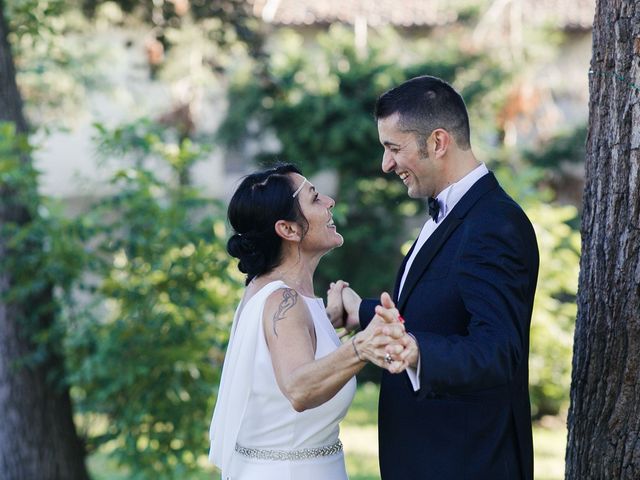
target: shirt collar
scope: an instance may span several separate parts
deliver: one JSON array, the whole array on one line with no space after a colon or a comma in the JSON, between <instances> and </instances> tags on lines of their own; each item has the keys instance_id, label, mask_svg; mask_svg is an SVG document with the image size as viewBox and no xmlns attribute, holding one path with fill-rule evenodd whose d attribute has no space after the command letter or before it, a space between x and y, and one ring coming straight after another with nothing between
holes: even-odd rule
<instances>
[{"instance_id":1,"label":"shirt collar","mask_svg":"<svg viewBox=\"0 0 640 480\"><path fill-rule=\"evenodd\" d=\"M469 189L483 176L489 172L485 164L481 162L481 164L455 183L450 185L437 195L436 199L438 200L440 207L438 218L438 221L442 220L450 212Z\"/></svg>"}]
</instances>

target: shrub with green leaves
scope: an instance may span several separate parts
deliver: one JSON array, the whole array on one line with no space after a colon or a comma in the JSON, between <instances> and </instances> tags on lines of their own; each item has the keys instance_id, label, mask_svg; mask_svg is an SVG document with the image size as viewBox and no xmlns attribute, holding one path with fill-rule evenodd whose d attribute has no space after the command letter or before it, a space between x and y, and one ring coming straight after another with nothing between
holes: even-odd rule
<instances>
[{"instance_id":1,"label":"shrub with green leaves","mask_svg":"<svg viewBox=\"0 0 640 480\"><path fill-rule=\"evenodd\" d=\"M38 172L27 158L35 150L26 135L18 134L13 123L0 122L0 180L2 217L4 221L0 226L0 241L3 251L0 257L0 269L9 275L12 283L2 299L4 304L29 306L25 308L12 309L13 313L19 315L15 320L31 343L30 351L18 360L22 365L61 364L64 330L59 323L60 299L68 297L72 284L78 277L83 267L83 262L77 254L79 247L74 237L68 234L72 231L72 222L60 215L55 203L38 194ZM49 369L50 381L57 383L66 381L63 369Z\"/></svg>"},{"instance_id":2,"label":"shrub with green leaves","mask_svg":"<svg viewBox=\"0 0 640 480\"><path fill-rule=\"evenodd\" d=\"M116 152L132 165L121 168L112 179L113 192L79 218L89 259L83 289L91 292L88 301L69 310L67 350L73 373L74 396L91 449L105 444L115 457L132 472L132 478L182 478L198 468L198 459L208 452L207 434L233 309L238 302L240 281L225 249L226 232L220 205L204 198L186 182L188 168L200 158L201 148L187 139L176 144L162 136L158 127L146 121L114 129L99 128L99 140L104 152ZM162 181L155 172L168 166L172 176Z\"/></svg>"},{"instance_id":3,"label":"shrub with green leaves","mask_svg":"<svg viewBox=\"0 0 640 480\"><path fill-rule=\"evenodd\" d=\"M540 266L530 333L529 380L533 416L556 415L568 406L571 370L573 335L577 311L576 301L580 252L580 235L574 226L578 217L578 210L570 205L561 206L550 203L552 192L533 188L544 175L543 170L531 168L526 175L516 175L509 168L498 168L497 173L501 183L510 194L520 202L534 226L540 255Z\"/></svg>"},{"instance_id":4,"label":"shrub with green leaves","mask_svg":"<svg viewBox=\"0 0 640 480\"><path fill-rule=\"evenodd\" d=\"M574 330L577 312L576 297L577 293L580 251L580 233L570 226L577 218L577 209L572 206L554 206L538 203L527 208L527 212L535 227L541 258L538 284L531 327L530 388L534 417L557 414L568 405L568 396L571 379L571 361Z\"/></svg>"}]
</instances>

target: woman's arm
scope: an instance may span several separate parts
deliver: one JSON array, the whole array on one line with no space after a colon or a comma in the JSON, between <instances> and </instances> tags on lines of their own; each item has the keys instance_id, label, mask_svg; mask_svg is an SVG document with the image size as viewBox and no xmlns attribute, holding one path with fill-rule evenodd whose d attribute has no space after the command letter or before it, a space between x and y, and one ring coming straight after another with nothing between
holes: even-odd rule
<instances>
[{"instance_id":1,"label":"woman's arm","mask_svg":"<svg viewBox=\"0 0 640 480\"><path fill-rule=\"evenodd\" d=\"M263 326L265 336L269 349L277 383L282 392L289 400L296 411L301 411L318 406L332 398L347 382L351 377L361 370L367 361L371 361L392 371L402 371L406 365L398 360L390 365L384 363L385 347L377 335L384 321L382 317L373 320L367 329L341 345L337 350L319 359L315 359L316 338L312 317L304 301L294 289L280 289L270 295L266 303L263 315Z\"/></svg>"}]
</instances>

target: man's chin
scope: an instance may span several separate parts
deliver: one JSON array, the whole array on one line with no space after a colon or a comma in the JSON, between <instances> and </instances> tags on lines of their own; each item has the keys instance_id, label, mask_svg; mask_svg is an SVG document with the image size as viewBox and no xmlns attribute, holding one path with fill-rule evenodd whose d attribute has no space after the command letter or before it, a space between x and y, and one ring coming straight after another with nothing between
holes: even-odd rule
<instances>
[{"instance_id":1,"label":"man's chin","mask_svg":"<svg viewBox=\"0 0 640 480\"><path fill-rule=\"evenodd\" d=\"M410 198L417 199L426 198L430 196L424 192L420 190L419 186L415 185L410 185L407 190L407 194Z\"/></svg>"},{"instance_id":2,"label":"man's chin","mask_svg":"<svg viewBox=\"0 0 640 480\"><path fill-rule=\"evenodd\" d=\"M409 188L407 192L407 195L411 198L415 199L420 198L423 196L418 192L415 189Z\"/></svg>"}]
</instances>

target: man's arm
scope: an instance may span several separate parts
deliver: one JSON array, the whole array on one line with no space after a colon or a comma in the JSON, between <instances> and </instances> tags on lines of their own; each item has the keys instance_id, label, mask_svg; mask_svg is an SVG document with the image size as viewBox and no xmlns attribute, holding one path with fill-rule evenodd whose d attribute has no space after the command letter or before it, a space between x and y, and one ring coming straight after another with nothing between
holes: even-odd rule
<instances>
[{"instance_id":1,"label":"man's arm","mask_svg":"<svg viewBox=\"0 0 640 480\"><path fill-rule=\"evenodd\" d=\"M499 223L468 225L463 250L455 263L457 271L450 273L457 277L456 286L469 317L469 322L466 335L439 335L427 332L414 332L419 348L422 366L420 374L421 385L428 386L427 391L459 393L496 387L510 382L517 369L526 356L531 310L532 290L536 285L532 283L532 268L538 268L531 260L538 257L534 233L526 231L528 222L505 215Z\"/></svg>"},{"instance_id":2,"label":"man's arm","mask_svg":"<svg viewBox=\"0 0 640 480\"><path fill-rule=\"evenodd\" d=\"M362 300L358 304L356 311L356 318L358 318L361 329L365 329L375 314L375 307L381 304L378 299L371 298L367 298Z\"/></svg>"}]
</instances>

